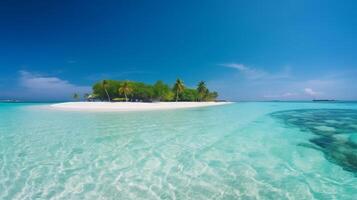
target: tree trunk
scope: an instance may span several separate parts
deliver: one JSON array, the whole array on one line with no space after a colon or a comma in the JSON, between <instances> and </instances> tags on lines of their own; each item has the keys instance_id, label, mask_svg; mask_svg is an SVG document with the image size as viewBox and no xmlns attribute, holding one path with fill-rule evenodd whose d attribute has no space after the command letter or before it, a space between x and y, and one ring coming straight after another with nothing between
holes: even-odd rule
<instances>
[{"instance_id":1,"label":"tree trunk","mask_svg":"<svg viewBox=\"0 0 357 200\"><path fill-rule=\"evenodd\" d=\"M178 102L178 89L176 92L176 102Z\"/></svg>"},{"instance_id":2,"label":"tree trunk","mask_svg":"<svg viewBox=\"0 0 357 200\"><path fill-rule=\"evenodd\" d=\"M110 102L110 98L108 93L105 87L105 91L107 95L108 99L109 103Z\"/></svg>"},{"instance_id":3,"label":"tree trunk","mask_svg":"<svg viewBox=\"0 0 357 200\"><path fill-rule=\"evenodd\" d=\"M124 93L126 101L127 103L128 101L126 93Z\"/></svg>"}]
</instances>

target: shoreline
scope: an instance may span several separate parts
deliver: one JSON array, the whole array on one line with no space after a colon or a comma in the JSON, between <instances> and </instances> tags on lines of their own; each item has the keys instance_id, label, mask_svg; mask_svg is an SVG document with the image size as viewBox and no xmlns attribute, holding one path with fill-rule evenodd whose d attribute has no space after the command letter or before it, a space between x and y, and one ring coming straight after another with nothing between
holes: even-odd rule
<instances>
[{"instance_id":1,"label":"shoreline","mask_svg":"<svg viewBox=\"0 0 357 200\"><path fill-rule=\"evenodd\" d=\"M135 102L66 102L64 103L58 103L50 105L49 104L49 108L53 110L74 111L96 111L113 112L136 111L143 111L164 110L171 110L176 109L193 108L206 107L224 105L233 103L231 102L159 102L155 103Z\"/></svg>"}]
</instances>

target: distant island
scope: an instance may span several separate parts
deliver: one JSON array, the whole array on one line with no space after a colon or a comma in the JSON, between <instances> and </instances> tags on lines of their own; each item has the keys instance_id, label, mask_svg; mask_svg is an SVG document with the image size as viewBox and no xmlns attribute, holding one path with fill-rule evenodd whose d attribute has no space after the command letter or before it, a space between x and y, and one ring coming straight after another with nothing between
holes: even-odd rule
<instances>
[{"instance_id":1,"label":"distant island","mask_svg":"<svg viewBox=\"0 0 357 200\"><path fill-rule=\"evenodd\" d=\"M162 102L160 101L169 102L176 102L181 101L190 102L194 102L217 101L218 93L214 91L212 92L208 89L204 81L200 81L197 85L197 88L190 88L186 87L181 79L177 79L175 83L171 86L159 80L153 85L140 82L133 81L111 80L102 80L94 84L92 88L93 89L92 94L85 94L83 97L89 101L105 101L112 102L110 101L121 102ZM73 94L73 98L78 100L80 97L78 93Z\"/></svg>"},{"instance_id":2,"label":"distant island","mask_svg":"<svg viewBox=\"0 0 357 200\"><path fill-rule=\"evenodd\" d=\"M13 103L21 102L19 100L13 99L3 99L5 100L0 100L0 102Z\"/></svg>"},{"instance_id":3,"label":"distant island","mask_svg":"<svg viewBox=\"0 0 357 200\"><path fill-rule=\"evenodd\" d=\"M326 102L335 101L337 100L331 99L314 99L311 101L316 102Z\"/></svg>"}]
</instances>

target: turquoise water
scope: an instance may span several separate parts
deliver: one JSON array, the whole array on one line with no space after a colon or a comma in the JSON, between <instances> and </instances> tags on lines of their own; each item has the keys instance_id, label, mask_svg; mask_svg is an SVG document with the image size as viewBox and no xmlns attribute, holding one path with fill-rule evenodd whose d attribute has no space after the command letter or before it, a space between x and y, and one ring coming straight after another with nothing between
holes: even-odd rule
<instances>
[{"instance_id":1,"label":"turquoise water","mask_svg":"<svg viewBox=\"0 0 357 200\"><path fill-rule=\"evenodd\" d=\"M356 199L357 189L357 145L357 103L320 103L248 102L214 107L178 110L116 113L54 111L38 108L39 104L0 103L0 199L340 199Z\"/></svg>"}]
</instances>

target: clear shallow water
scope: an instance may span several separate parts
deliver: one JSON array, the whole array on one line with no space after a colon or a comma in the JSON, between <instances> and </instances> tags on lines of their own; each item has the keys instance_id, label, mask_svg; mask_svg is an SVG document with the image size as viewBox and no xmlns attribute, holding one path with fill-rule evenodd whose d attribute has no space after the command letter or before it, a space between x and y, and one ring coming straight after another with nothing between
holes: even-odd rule
<instances>
[{"instance_id":1,"label":"clear shallow water","mask_svg":"<svg viewBox=\"0 0 357 200\"><path fill-rule=\"evenodd\" d=\"M357 188L356 163L356 121L357 103L256 103L252 102L205 108L179 110L117 113L75 112L54 111L39 109L32 104L14 104L0 103L0 199L198 199L356 199Z\"/></svg>"}]
</instances>

